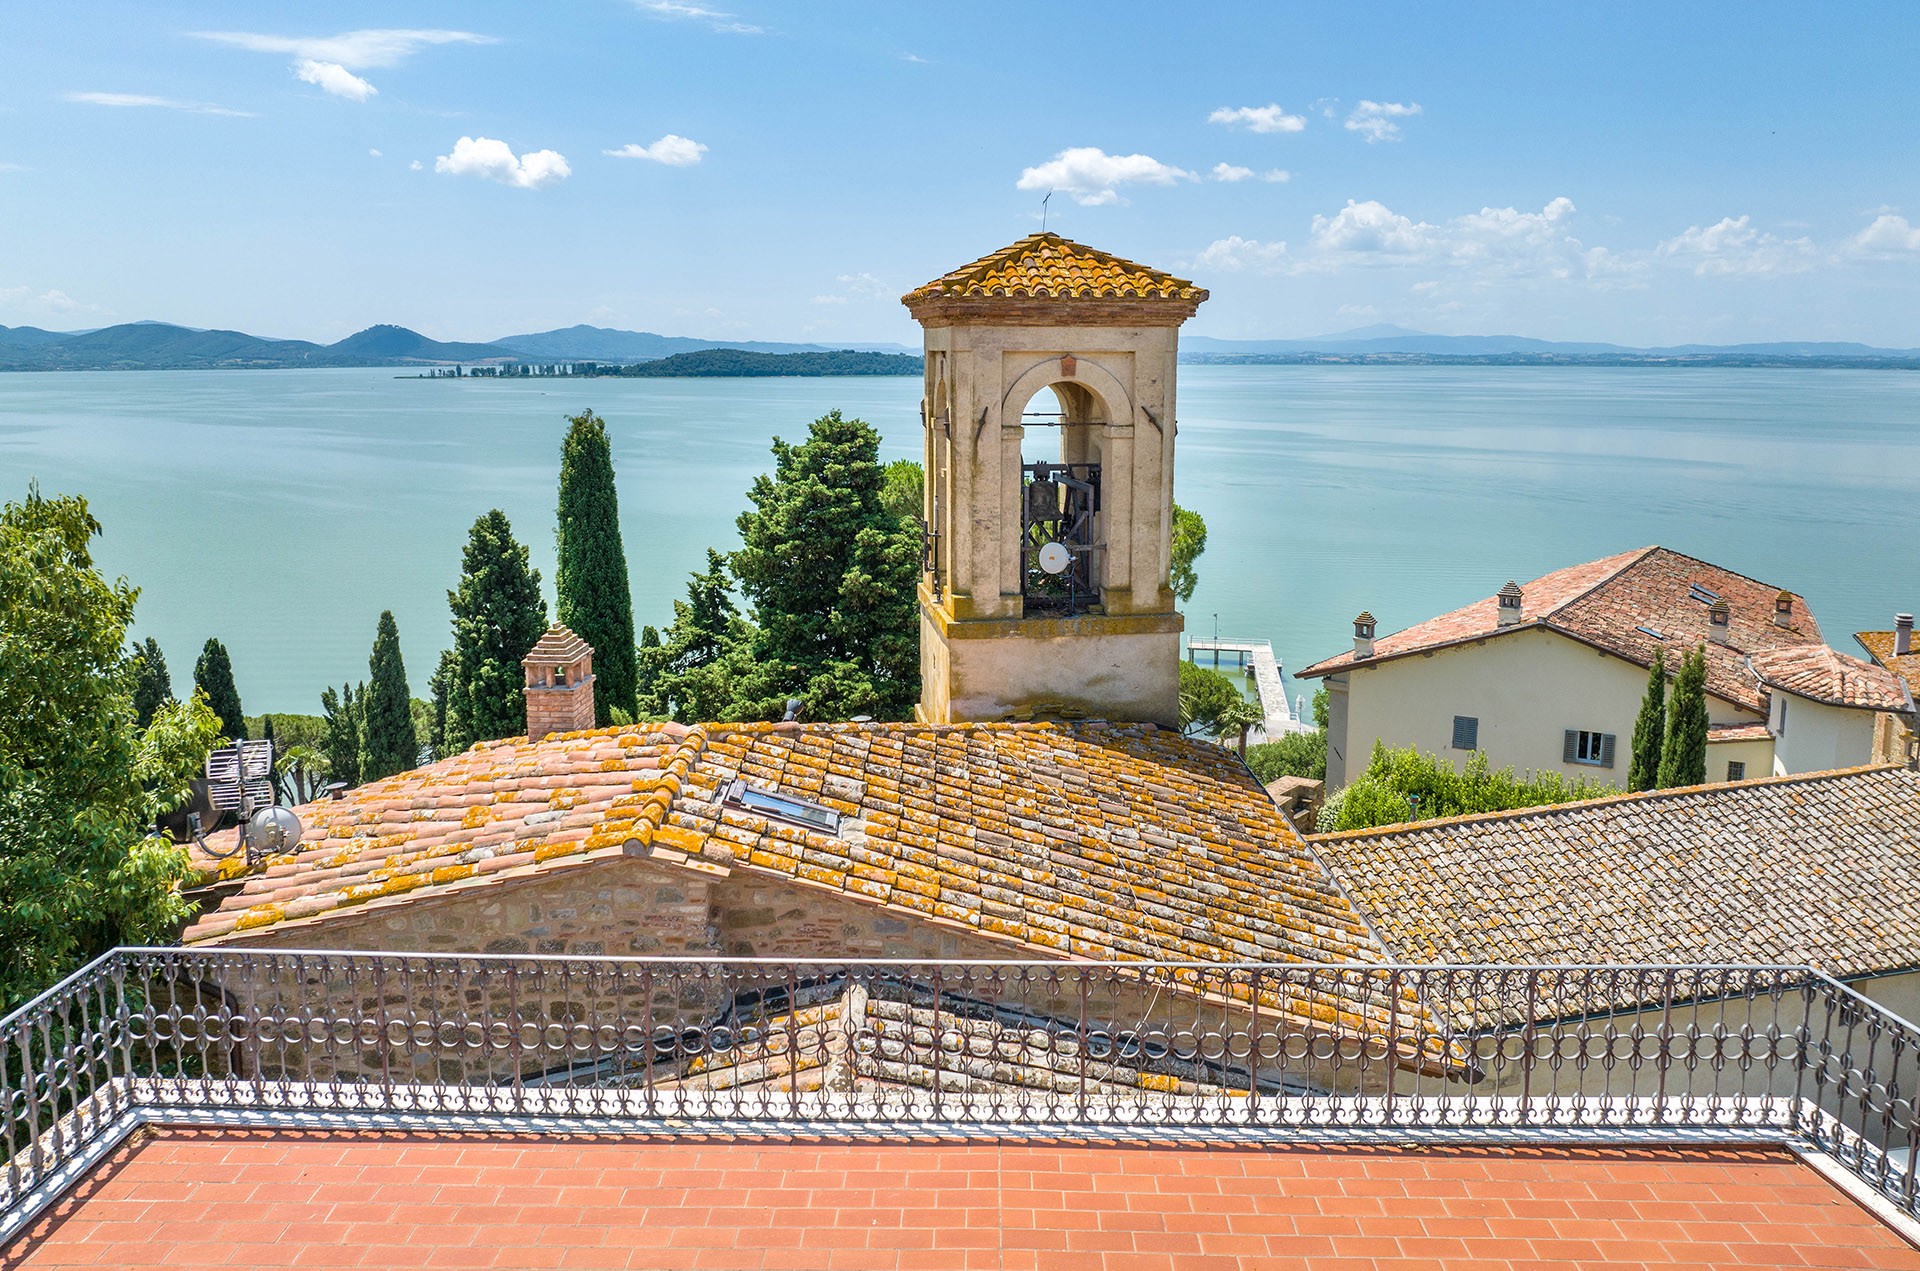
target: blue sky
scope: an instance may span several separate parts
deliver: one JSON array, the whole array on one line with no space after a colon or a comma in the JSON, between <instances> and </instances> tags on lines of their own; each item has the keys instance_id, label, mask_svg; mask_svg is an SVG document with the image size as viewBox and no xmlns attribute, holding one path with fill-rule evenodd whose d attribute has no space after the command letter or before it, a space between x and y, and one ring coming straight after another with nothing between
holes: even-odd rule
<instances>
[{"instance_id":1,"label":"blue sky","mask_svg":"<svg viewBox=\"0 0 1920 1271\"><path fill-rule=\"evenodd\" d=\"M1810 338L1920 347L1920 6L1768 4L805 4L742 0L580 0L569 4L405 3L11 5L0 25L0 324L77 328L147 318L328 341L385 320L447 338L483 339L581 322L720 338L917 341L899 293L1036 228L1042 195L1052 188L1050 226L1072 237L1198 278L1214 295L1188 331L1239 338L1298 336L1388 321L1427 330L1653 343Z\"/></svg>"}]
</instances>

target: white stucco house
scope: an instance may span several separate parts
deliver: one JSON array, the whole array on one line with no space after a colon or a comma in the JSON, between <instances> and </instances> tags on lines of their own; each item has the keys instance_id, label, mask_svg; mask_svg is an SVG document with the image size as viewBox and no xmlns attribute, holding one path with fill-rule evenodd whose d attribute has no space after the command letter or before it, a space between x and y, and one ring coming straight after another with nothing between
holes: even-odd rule
<instances>
[{"instance_id":1,"label":"white stucco house","mask_svg":"<svg viewBox=\"0 0 1920 1271\"><path fill-rule=\"evenodd\" d=\"M1657 545L1566 568L1380 638L1370 612L1356 618L1354 648L1295 673L1298 678L1323 678L1329 691L1328 787L1335 788L1364 766L1376 739L1458 760L1480 751L1495 768L1509 765L1624 785L1633 728L1656 649L1664 649L1671 672L1697 644L1707 648L1708 779L1719 781L1828 770L1874 760L1877 715L1911 716L1915 705L1903 682L1885 668L1829 649L1803 597Z\"/></svg>"}]
</instances>

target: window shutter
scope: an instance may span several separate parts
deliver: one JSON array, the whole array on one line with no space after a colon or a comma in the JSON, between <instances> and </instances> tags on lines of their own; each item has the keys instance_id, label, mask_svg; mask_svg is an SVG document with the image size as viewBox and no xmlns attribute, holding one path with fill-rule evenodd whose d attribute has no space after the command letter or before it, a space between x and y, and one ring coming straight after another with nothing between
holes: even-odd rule
<instances>
[{"instance_id":1,"label":"window shutter","mask_svg":"<svg viewBox=\"0 0 1920 1271\"><path fill-rule=\"evenodd\" d=\"M1604 734L1602 740L1601 763L1602 767L1611 768L1615 766L1616 734Z\"/></svg>"},{"instance_id":2,"label":"window shutter","mask_svg":"<svg viewBox=\"0 0 1920 1271\"><path fill-rule=\"evenodd\" d=\"M1452 748L1462 750L1477 750L1477 717L1454 716Z\"/></svg>"},{"instance_id":3,"label":"window shutter","mask_svg":"<svg viewBox=\"0 0 1920 1271\"><path fill-rule=\"evenodd\" d=\"M1577 759L1578 735L1577 730L1565 730L1564 738L1563 762L1569 764L1575 763Z\"/></svg>"}]
</instances>

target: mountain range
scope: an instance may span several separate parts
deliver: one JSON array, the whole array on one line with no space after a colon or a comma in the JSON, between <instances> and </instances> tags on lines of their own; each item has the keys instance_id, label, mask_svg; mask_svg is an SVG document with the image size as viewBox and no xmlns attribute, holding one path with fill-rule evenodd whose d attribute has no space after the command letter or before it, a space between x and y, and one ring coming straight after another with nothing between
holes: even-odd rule
<instances>
[{"instance_id":1,"label":"mountain range","mask_svg":"<svg viewBox=\"0 0 1920 1271\"><path fill-rule=\"evenodd\" d=\"M700 350L735 349L761 353L831 352L849 347L816 344L711 340L584 326L511 336L484 343L436 341L400 325L375 325L330 345L259 337L236 331L195 329L157 322L136 322L87 331L55 332L33 327L0 327L0 370L71 370L427 366L431 365L575 362L637 363ZM851 345L856 351L915 352L899 344Z\"/></svg>"},{"instance_id":2,"label":"mountain range","mask_svg":"<svg viewBox=\"0 0 1920 1271\"><path fill-rule=\"evenodd\" d=\"M715 340L579 325L555 330L506 336L487 342L442 342L396 325L375 325L332 344L259 337L236 331L195 329L159 322L136 322L87 331L58 332L32 327L0 327L0 370L60 370L432 366L436 365L577 362L634 364L702 350L730 349L769 354L837 352L916 353L910 346L887 343L847 345ZM1414 360L1640 362L1676 360L1763 363L1893 364L1920 361L1920 349L1886 349L1856 343L1791 341L1729 345L1693 344L1648 348L1599 343L1549 341L1511 335L1465 336L1434 335L1387 324L1313 337L1281 340L1230 340L1196 335L1182 338L1182 360L1197 362Z\"/></svg>"}]
</instances>

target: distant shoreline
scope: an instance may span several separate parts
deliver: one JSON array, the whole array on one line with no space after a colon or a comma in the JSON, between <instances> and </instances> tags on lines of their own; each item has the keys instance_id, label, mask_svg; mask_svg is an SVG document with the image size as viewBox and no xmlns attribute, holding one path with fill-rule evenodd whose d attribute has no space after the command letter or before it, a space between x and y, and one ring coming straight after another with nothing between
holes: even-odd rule
<instances>
[{"instance_id":1,"label":"distant shoreline","mask_svg":"<svg viewBox=\"0 0 1920 1271\"><path fill-rule=\"evenodd\" d=\"M1405 353L1329 354L1304 353L1246 354L1193 353L1180 355L1181 365L1287 365L1415 366L1627 368L1842 369L1879 370L1920 370L1920 358L1887 358L1844 356L1735 354L1636 355L1630 354L1427 354Z\"/></svg>"}]
</instances>

